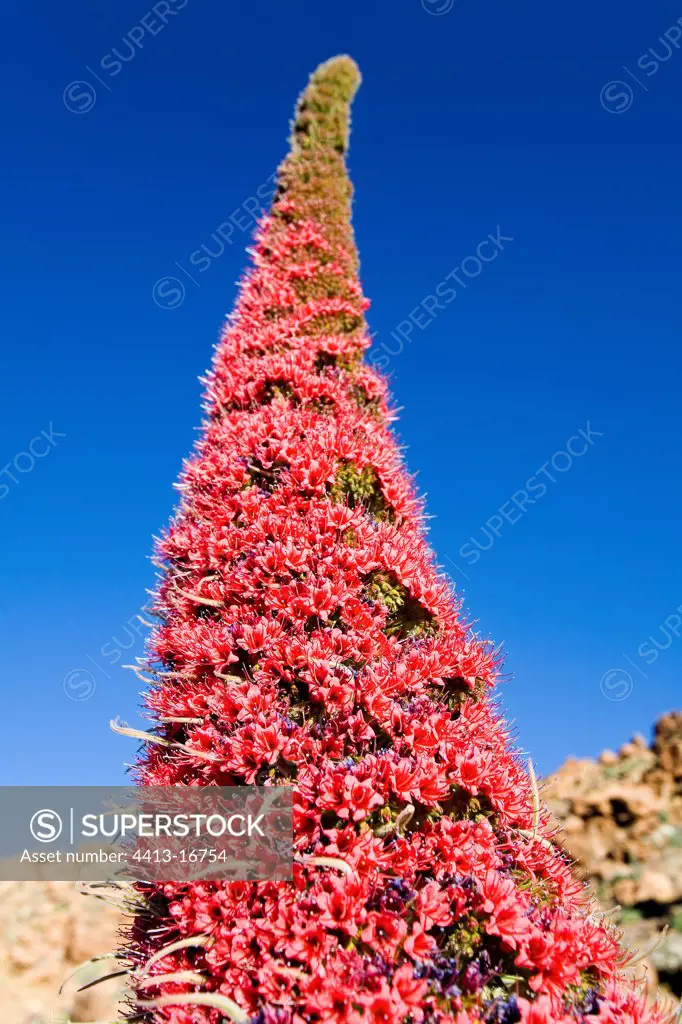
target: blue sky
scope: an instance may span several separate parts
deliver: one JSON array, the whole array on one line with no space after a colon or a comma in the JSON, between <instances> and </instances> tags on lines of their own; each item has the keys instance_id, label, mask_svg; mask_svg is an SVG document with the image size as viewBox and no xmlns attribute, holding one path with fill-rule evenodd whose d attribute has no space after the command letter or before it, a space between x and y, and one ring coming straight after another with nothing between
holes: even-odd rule
<instances>
[{"instance_id":1,"label":"blue sky","mask_svg":"<svg viewBox=\"0 0 682 1024\"><path fill-rule=\"evenodd\" d=\"M147 557L174 504L173 483L200 423L198 382L245 263L254 201L283 155L293 103L315 64L340 51L354 55L365 78L355 106L350 168L356 187L355 223L377 359L385 365L401 415L398 434L429 503L432 542L483 634L505 644L509 679L500 693L523 746L545 773L571 754L588 755L649 730L658 714L681 703L682 638L679 509L680 144L678 127L682 69L680 4L520 0L344 0L344 4L216 4L207 0L119 1L95 12L87 0L9 2L5 9L3 142L2 367L0 518L4 549L0 604L5 731L0 773L2 783L117 783L136 745L107 731L114 714L135 723L138 683L119 666L143 652L138 614L154 575ZM192 258L221 226L229 241L201 272Z\"/></svg>"}]
</instances>

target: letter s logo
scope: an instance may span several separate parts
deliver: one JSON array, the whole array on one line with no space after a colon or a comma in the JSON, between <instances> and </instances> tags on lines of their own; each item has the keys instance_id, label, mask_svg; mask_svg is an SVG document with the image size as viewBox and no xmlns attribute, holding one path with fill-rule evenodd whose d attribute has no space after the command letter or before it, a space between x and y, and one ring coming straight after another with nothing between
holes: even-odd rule
<instances>
[{"instance_id":1,"label":"letter s logo","mask_svg":"<svg viewBox=\"0 0 682 1024\"><path fill-rule=\"evenodd\" d=\"M60 817L55 811L48 809L42 809L34 814L30 821L30 829L31 833L36 840L40 842L51 842L58 838L62 831L62 822Z\"/></svg>"}]
</instances>

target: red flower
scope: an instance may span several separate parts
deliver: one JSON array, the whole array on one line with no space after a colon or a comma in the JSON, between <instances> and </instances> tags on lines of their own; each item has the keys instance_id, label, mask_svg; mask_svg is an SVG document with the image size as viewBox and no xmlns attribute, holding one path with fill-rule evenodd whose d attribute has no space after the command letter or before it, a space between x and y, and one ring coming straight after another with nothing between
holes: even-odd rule
<instances>
[{"instance_id":1,"label":"red flower","mask_svg":"<svg viewBox=\"0 0 682 1024\"><path fill-rule=\"evenodd\" d=\"M414 960L419 961L426 959L434 949L435 943L433 938L427 934L422 925L417 921L415 921L410 934L404 944L404 949Z\"/></svg>"},{"instance_id":2,"label":"red flower","mask_svg":"<svg viewBox=\"0 0 682 1024\"><path fill-rule=\"evenodd\" d=\"M531 929L531 923L528 916L529 907L511 879L506 878L491 870L486 875L482 888L484 900L481 908L489 915L485 925L488 934L499 936L505 945L512 949L516 949L519 942Z\"/></svg>"},{"instance_id":3,"label":"red flower","mask_svg":"<svg viewBox=\"0 0 682 1024\"><path fill-rule=\"evenodd\" d=\"M407 929L406 923L395 914L385 912L379 913L371 911L368 915L368 923L362 933L362 940L384 956L392 959L400 943L405 936Z\"/></svg>"},{"instance_id":4,"label":"red flower","mask_svg":"<svg viewBox=\"0 0 682 1024\"><path fill-rule=\"evenodd\" d=\"M415 908L419 922L426 932L430 930L435 926L445 927L452 922L452 914L450 908L450 898L448 893L442 890L440 884L434 881L426 884L418 893L415 903Z\"/></svg>"}]
</instances>

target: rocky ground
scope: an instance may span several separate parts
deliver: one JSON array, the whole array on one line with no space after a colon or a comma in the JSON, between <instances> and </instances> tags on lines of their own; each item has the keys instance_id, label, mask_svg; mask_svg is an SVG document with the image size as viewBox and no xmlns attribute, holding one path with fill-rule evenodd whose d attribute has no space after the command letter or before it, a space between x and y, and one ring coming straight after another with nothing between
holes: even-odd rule
<instances>
[{"instance_id":1,"label":"rocky ground","mask_svg":"<svg viewBox=\"0 0 682 1024\"><path fill-rule=\"evenodd\" d=\"M682 710L663 716L656 725L652 744L637 735L617 752L604 751L596 761L569 759L546 784L544 795L553 814L565 831L565 844L583 870L603 908L620 907L611 917L623 928L627 945L640 950L650 949L667 928L667 932L648 958L650 984L658 982L675 996L682 997Z\"/></svg>"},{"instance_id":2,"label":"rocky ground","mask_svg":"<svg viewBox=\"0 0 682 1024\"><path fill-rule=\"evenodd\" d=\"M612 917L623 928L627 945L641 950L650 949L668 926L667 934L648 957L648 979L653 988L657 983L682 998L682 710L660 718L651 745L639 735L616 752L604 751L597 760L570 760L545 784L544 795L556 820L564 829L566 846L578 861L604 909L620 907ZM79 894L71 883L21 882L0 884L0 1001L3 1024L57 1024L114 1021L122 987L118 978L78 994L77 987L115 969L113 960L93 965L68 984L62 996L58 995L59 986L83 960L116 949L121 912L92 897Z\"/></svg>"},{"instance_id":3,"label":"rocky ground","mask_svg":"<svg viewBox=\"0 0 682 1024\"><path fill-rule=\"evenodd\" d=\"M116 1019L116 1007L120 993L119 978L78 994L78 987L115 969L116 961L108 960L90 967L67 985L63 994L59 995L59 987L83 960L116 949L118 929L122 919L119 911L90 896L85 896L75 890L73 883L39 882L0 882L0 1018L4 1024L64 1024L69 1021L77 1022L94 1021L102 1024Z\"/></svg>"}]
</instances>

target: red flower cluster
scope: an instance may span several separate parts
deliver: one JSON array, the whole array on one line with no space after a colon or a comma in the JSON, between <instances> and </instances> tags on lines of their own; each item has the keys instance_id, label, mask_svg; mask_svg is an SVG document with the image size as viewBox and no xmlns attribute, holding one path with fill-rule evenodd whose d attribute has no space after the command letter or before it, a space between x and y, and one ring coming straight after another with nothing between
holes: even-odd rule
<instances>
[{"instance_id":1,"label":"red flower cluster","mask_svg":"<svg viewBox=\"0 0 682 1024\"><path fill-rule=\"evenodd\" d=\"M222 337L208 385L208 424L183 476L181 510L159 549L165 568L156 603L160 621L150 648L150 669L157 677L147 701L169 746L151 745L137 772L144 784L294 786L296 863L294 883L177 883L144 887L155 916L136 918L128 951L138 965L157 954L138 996L152 1005L148 1019L176 1024L217 1024L227 1016L260 1024L429 1024L587 1022L650 1024L662 1020L621 972L622 953L612 932L596 919L535 801L529 777L514 755L488 695L496 675L495 651L472 635L425 541L421 510L391 434L384 382L360 360L369 343L349 216L350 191L344 167L348 105L358 81L354 64L343 57L320 67L299 105L291 155L280 170L280 192L258 232L236 309Z\"/></svg>"}]
</instances>

